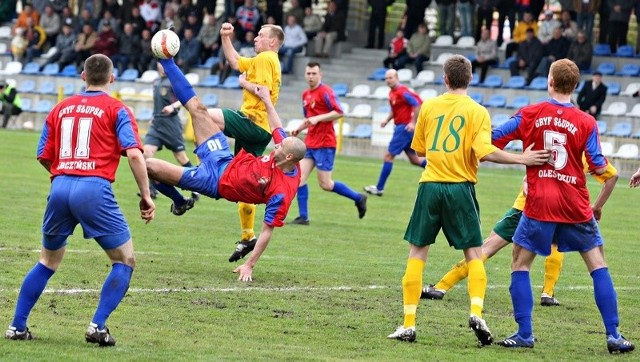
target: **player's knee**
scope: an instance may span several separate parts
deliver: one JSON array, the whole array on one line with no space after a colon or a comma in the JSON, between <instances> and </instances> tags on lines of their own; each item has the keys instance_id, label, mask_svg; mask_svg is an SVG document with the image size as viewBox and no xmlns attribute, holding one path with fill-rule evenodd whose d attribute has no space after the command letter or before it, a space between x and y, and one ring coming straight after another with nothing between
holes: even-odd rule
<instances>
[{"instance_id":1,"label":"player's knee","mask_svg":"<svg viewBox=\"0 0 640 362\"><path fill-rule=\"evenodd\" d=\"M384 160L386 162L393 162L394 158L394 156L388 153L386 155L385 153Z\"/></svg>"},{"instance_id":2,"label":"player's knee","mask_svg":"<svg viewBox=\"0 0 640 362\"><path fill-rule=\"evenodd\" d=\"M332 191L334 186L334 185L333 181L319 181L319 186L325 191Z\"/></svg>"},{"instance_id":3,"label":"player's knee","mask_svg":"<svg viewBox=\"0 0 640 362\"><path fill-rule=\"evenodd\" d=\"M124 258L123 263L124 264L132 268L133 269L135 269L136 264L136 260L134 255L132 255Z\"/></svg>"}]
</instances>

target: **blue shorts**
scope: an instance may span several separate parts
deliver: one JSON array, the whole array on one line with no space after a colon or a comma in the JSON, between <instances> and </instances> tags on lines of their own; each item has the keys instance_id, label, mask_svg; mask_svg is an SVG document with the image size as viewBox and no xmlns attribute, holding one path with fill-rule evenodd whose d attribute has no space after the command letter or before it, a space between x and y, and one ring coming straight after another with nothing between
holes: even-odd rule
<instances>
[{"instance_id":1,"label":"blue shorts","mask_svg":"<svg viewBox=\"0 0 640 362\"><path fill-rule=\"evenodd\" d=\"M405 130L406 125L402 124L403 125L397 125L395 126L393 135L388 147L388 151L391 155L396 156L404 152L411 153L415 153L410 146L413 138L414 132L409 132Z\"/></svg>"},{"instance_id":2,"label":"blue shorts","mask_svg":"<svg viewBox=\"0 0 640 362\"><path fill-rule=\"evenodd\" d=\"M540 255L547 256L551 254L551 244L555 240L558 247L558 251L563 252L575 251L584 252L603 245L603 241L597 223L595 219L582 223L561 223L540 221L529 218L523 214L513 237L513 242L528 250Z\"/></svg>"},{"instance_id":3,"label":"blue shorts","mask_svg":"<svg viewBox=\"0 0 640 362\"><path fill-rule=\"evenodd\" d=\"M103 249L107 250L117 248L132 238L128 225L116 201L109 181L99 177L86 177L61 175L54 178L52 182L44 217L42 229L43 235L42 246L50 250L58 250L66 245L68 236L72 234L77 224L81 224L85 239L94 238Z\"/></svg>"},{"instance_id":4,"label":"blue shorts","mask_svg":"<svg viewBox=\"0 0 640 362\"><path fill-rule=\"evenodd\" d=\"M185 168L182 176L177 186L184 189L197 192L212 198L220 198L218 191L218 183L224 171L233 158L227 140L223 132L218 132L206 141L198 146L194 152L200 158L200 165L195 167Z\"/></svg>"},{"instance_id":5,"label":"blue shorts","mask_svg":"<svg viewBox=\"0 0 640 362\"><path fill-rule=\"evenodd\" d=\"M307 149L306 153L304 158L313 159L318 170L325 171L332 171L334 163L336 148L319 148L317 149Z\"/></svg>"}]
</instances>

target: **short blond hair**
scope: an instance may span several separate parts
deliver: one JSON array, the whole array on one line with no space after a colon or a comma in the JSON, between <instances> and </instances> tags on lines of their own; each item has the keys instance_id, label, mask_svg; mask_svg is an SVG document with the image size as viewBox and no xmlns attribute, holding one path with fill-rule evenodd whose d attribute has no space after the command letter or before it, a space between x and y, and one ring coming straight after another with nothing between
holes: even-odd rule
<instances>
[{"instance_id":1,"label":"short blond hair","mask_svg":"<svg viewBox=\"0 0 640 362\"><path fill-rule=\"evenodd\" d=\"M560 94L568 95L572 94L580 80L580 73L579 69L575 63L568 59L561 59L552 63L549 72L554 81L553 85L553 89Z\"/></svg>"}]
</instances>

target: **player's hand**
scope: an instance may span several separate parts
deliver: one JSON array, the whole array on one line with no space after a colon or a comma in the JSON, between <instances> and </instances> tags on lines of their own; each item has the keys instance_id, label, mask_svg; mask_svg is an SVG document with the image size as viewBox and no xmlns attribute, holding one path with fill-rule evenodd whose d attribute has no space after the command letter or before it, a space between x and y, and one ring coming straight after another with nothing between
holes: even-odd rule
<instances>
[{"instance_id":1,"label":"player's hand","mask_svg":"<svg viewBox=\"0 0 640 362\"><path fill-rule=\"evenodd\" d=\"M597 209L593 208L593 213L595 220L599 222L601 218L602 214L602 210L601 209Z\"/></svg>"},{"instance_id":2,"label":"player's hand","mask_svg":"<svg viewBox=\"0 0 640 362\"><path fill-rule=\"evenodd\" d=\"M166 114L171 114L175 109L172 105L168 105L164 107L163 107L161 111L161 113Z\"/></svg>"},{"instance_id":3,"label":"player's hand","mask_svg":"<svg viewBox=\"0 0 640 362\"><path fill-rule=\"evenodd\" d=\"M638 169L631 177L630 179L629 186L633 188L638 187L640 184L640 169Z\"/></svg>"},{"instance_id":4,"label":"player's hand","mask_svg":"<svg viewBox=\"0 0 640 362\"><path fill-rule=\"evenodd\" d=\"M150 196L146 196L139 201L139 206L141 214L141 218L146 221L147 225L154 218L155 214L155 205L153 201Z\"/></svg>"},{"instance_id":5,"label":"player's hand","mask_svg":"<svg viewBox=\"0 0 640 362\"><path fill-rule=\"evenodd\" d=\"M255 94L263 101L270 99L270 91L268 87L264 86L256 86L255 89Z\"/></svg>"},{"instance_id":6,"label":"player's hand","mask_svg":"<svg viewBox=\"0 0 640 362\"><path fill-rule=\"evenodd\" d=\"M405 127L405 130L408 132L414 132L415 128L415 124L412 122L408 123Z\"/></svg>"},{"instance_id":7,"label":"player's hand","mask_svg":"<svg viewBox=\"0 0 640 362\"><path fill-rule=\"evenodd\" d=\"M292 136L297 136L300 132L300 130L296 129L294 130L292 130L291 133Z\"/></svg>"},{"instance_id":8,"label":"player's hand","mask_svg":"<svg viewBox=\"0 0 640 362\"><path fill-rule=\"evenodd\" d=\"M232 32L233 34L234 29L233 25L227 22L226 22L221 25L220 35L223 36L230 36Z\"/></svg>"},{"instance_id":9,"label":"player's hand","mask_svg":"<svg viewBox=\"0 0 640 362\"><path fill-rule=\"evenodd\" d=\"M548 150L532 150L535 144L536 143L532 143L522 154L523 160L523 164L527 166L534 166L541 165L549 161L552 153Z\"/></svg>"},{"instance_id":10,"label":"player's hand","mask_svg":"<svg viewBox=\"0 0 640 362\"><path fill-rule=\"evenodd\" d=\"M245 263L237 267L234 271L234 273L238 273L239 274L238 279L239 281L248 282L252 281L252 272L253 268Z\"/></svg>"}]
</instances>

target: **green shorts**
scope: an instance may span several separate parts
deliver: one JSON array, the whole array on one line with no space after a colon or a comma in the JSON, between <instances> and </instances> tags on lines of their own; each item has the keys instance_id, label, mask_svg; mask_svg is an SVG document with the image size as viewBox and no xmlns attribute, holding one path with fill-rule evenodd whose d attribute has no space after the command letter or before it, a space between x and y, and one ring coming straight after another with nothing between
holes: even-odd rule
<instances>
[{"instance_id":1,"label":"green shorts","mask_svg":"<svg viewBox=\"0 0 640 362\"><path fill-rule=\"evenodd\" d=\"M522 210L511 208L504 215L494 226L493 231L503 239L511 243L514 234L522 215Z\"/></svg>"},{"instance_id":2,"label":"green shorts","mask_svg":"<svg viewBox=\"0 0 640 362\"><path fill-rule=\"evenodd\" d=\"M271 134L266 131L262 128L258 126L239 110L226 109L222 109L225 125L224 134L228 137L235 138L234 154L236 154L242 149L256 156L262 155L272 138Z\"/></svg>"},{"instance_id":3,"label":"green shorts","mask_svg":"<svg viewBox=\"0 0 640 362\"><path fill-rule=\"evenodd\" d=\"M476 198L474 185L470 183L444 183L426 182L419 185L415 204L404 238L408 242L419 247L433 244L441 228L450 245L456 249L461 250L481 246L483 241L480 225L479 208Z\"/></svg>"}]
</instances>

